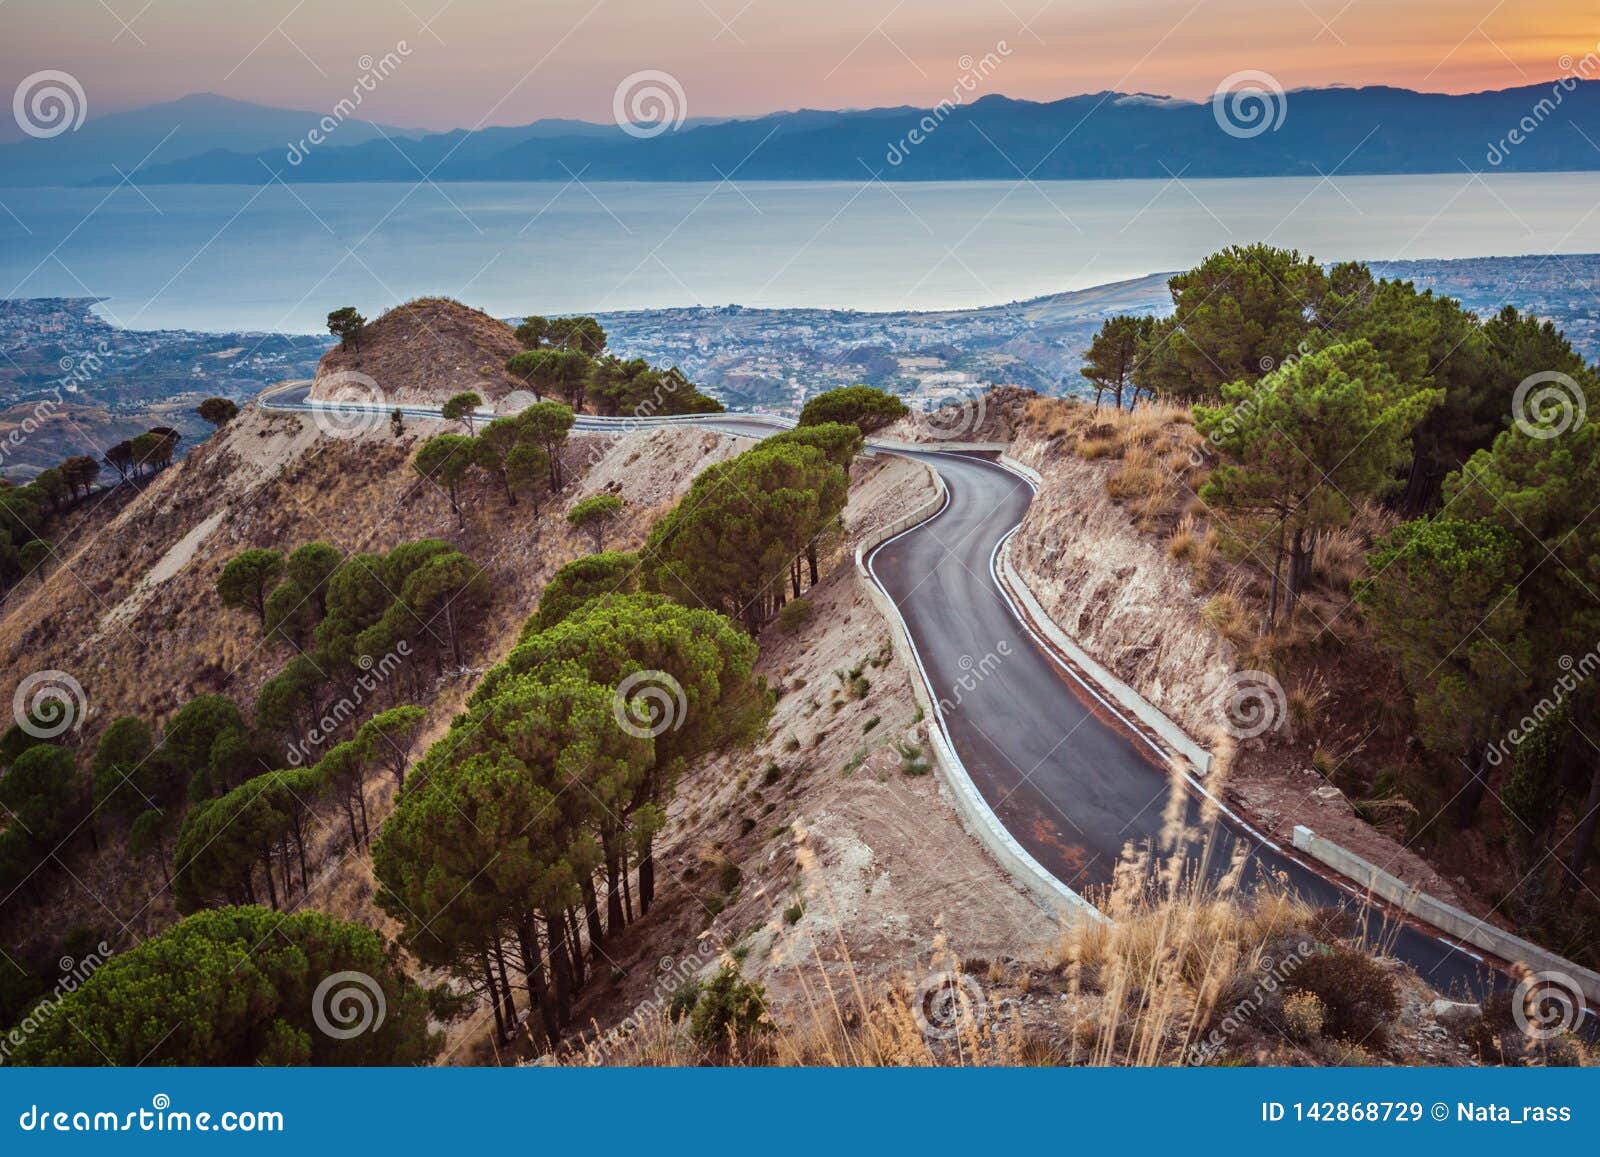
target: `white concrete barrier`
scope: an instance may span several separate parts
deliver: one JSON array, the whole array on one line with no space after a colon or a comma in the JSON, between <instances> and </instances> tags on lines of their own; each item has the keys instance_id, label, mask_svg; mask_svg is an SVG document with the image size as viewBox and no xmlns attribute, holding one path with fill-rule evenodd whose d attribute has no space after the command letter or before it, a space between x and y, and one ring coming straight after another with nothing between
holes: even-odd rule
<instances>
[{"instance_id":1,"label":"white concrete barrier","mask_svg":"<svg viewBox=\"0 0 1600 1157\"><path fill-rule=\"evenodd\" d=\"M1600 975L1420 891L1332 841L1318 836L1306 826L1296 825L1293 835L1294 847L1345 876L1370 893L1393 904L1435 928L1508 961L1524 964L1535 971L1560 972L1571 978L1595 1008L1600 1009Z\"/></svg>"}]
</instances>

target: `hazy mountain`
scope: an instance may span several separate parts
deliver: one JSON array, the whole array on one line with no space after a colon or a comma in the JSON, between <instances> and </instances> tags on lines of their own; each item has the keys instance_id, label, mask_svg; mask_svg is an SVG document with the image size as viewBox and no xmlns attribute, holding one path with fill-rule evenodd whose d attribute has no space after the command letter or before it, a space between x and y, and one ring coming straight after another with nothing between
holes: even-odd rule
<instances>
[{"instance_id":1,"label":"hazy mountain","mask_svg":"<svg viewBox=\"0 0 1600 1157\"><path fill-rule=\"evenodd\" d=\"M343 148L316 150L289 174L297 181L412 181L419 168L439 180L564 180L579 172L587 180L719 180L724 173L744 179L860 179L873 172L895 180L1083 179L1306 175L1480 171L1600 170L1600 82L1571 82L1465 95L1428 94L1390 87L1299 89L1282 97L1280 122L1252 137L1225 132L1211 103L1109 91L1041 103L991 95L939 112L909 107L843 111L800 110L735 121L689 122L676 131L641 140L614 126L577 121L543 121L527 126L424 134L394 141L342 142ZM143 179L154 183L251 182L261 180L261 161L237 147L146 166ZM281 141L261 157L282 170Z\"/></svg>"},{"instance_id":2,"label":"hazy mountain","mask_svg":"<svg viewBox=\"0 0 1600 1157\"><path fill-rule=\"evenodd\" d=\"M253 155L264 152L282 169L284 156L291 142L299 141L325 114L320 112L274 108L208 94L194 94L174 101L88 119L79 129L46 139L29 139L0 146L0 185L23 186L115 183L143 161L138 180L149 170L203 154L213 154L221 164L224 153L247 157L257 180L262 172ZM325 148L348 147L380 137L379 128L365 121L350 118L338 126ZM417 131L384 127L383 133L415 135Z\"/></svg>"}]
</instances>

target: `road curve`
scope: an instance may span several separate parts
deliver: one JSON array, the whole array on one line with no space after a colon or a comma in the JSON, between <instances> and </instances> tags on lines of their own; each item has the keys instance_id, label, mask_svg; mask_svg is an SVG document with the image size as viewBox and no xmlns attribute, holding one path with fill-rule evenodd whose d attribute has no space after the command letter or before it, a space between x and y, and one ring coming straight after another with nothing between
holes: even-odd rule
<instances>
[{"instance_id":1,"label":"road curve","mask_svg":"<svg viewBox=\"0 0 1600 1157\"><path fill-rule=\"evenodd\" d=\"M1034 493L1027 480L996 463L962 453L907 453L938 471L950 493L947 505L935 518L873 550L866 564L902 615L953 747L972 780L1006 828L1040 864L1077 893L1106 886L1126 845L1148 844L1159 853L1173 787L1166 765L1144 739L1111 708L1084 689L1033 635L1013 609L993 570L998 548L1025 515ZM1270 842L1224 808L1203 809L1204 784L1192 780L1181 784L1183 814L1191 836L1176 853L1213 880L1227 870L1237 845L1248 857L1242 885L1247 889L1282 879L1291 891L1314 904L1347 906L1367 924L1367 931L1441 990L1481 992L1495 977L1480 957L1409 921L1396 919Z\"/></svg>"},{"instance_id":2,"label":"road curve","mask_svg":"<svg viewBox=\"0 0 1600 1157\"><path fill-rule=\"evenodd\" d=\"M1139 734L1067 672L1023 622L1002 591L994 567L1000 544L1020 525L1034 494L1023 477L982 457L934 450L910 451L893 450L940 473L950 498L937 516L874 549L867 558L868 569L902 615L951 745L987 804L1017 841L1057 879L1078 893L1109 885L1114 867L1128 844L1160 847L1174 788L1165 765ZM1225 808L1203 809L1204 785L1192 780L1178 785L1188 837L1180 850L1192 870L1216 879L1226 870L1239 844L1248 858L1242 884L1247 890L1273 880L1315 905L1344 905L1362 920L1369 933L1441 991L1477 994L1505 981L1482 957L1391 911L1370 904L1352 889L1266 840ZM574 428L584 432L618 432L669 425L694 425L757 439L793 425L788 418L741 413L696 416L610 419L580 415ZM263 408L301 412L391 410L391 406L309 401L309 382L276 386L258 399ZM438 407L399 406L408 418L441 418Z\"/></svg>"}]
</instances>

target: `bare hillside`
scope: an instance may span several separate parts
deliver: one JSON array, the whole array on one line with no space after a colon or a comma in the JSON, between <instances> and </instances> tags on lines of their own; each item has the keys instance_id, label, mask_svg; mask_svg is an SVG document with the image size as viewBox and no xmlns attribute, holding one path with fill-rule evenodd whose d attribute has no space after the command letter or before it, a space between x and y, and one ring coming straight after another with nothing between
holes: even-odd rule
<instances>
[{"instance_id":1,"label":"bare hillside","mask_svg":"<svg viewBox=\"0 0 1600 1157\"><path fill-rule=\"evenodd\" d=\"M507 360L522 349L510 326L486 314L448 298L426 297L395 307L367 325L356 347L335 346L320 361L311 397L331 400L340 382L353 373L371 378L386 401L437 404L462 391L474 391L492 405L519 385L503 371Z\"/></svg>"}]
</instances>

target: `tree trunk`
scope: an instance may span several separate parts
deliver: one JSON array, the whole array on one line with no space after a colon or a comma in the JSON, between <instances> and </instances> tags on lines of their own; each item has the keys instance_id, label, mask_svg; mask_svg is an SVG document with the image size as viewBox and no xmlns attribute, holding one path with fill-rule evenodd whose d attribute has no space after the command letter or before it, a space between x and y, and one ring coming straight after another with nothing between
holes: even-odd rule
<instances>
[{"instance_id":1,"label":"tree trunk","mask_svg":"<svg viewBox=\"0 0 1600 1157\"><path fill-rule=\"evenodd\" d=\"M263 852L261 859L267 886L270 906L274 909L278 908L276 885L273 878L273 867L270 852Z\"/></svg>"},{"instance_id":2,"label":"tree trunk","mask_svg":"<svg viewBox=\"0 0 1600 1157\"><path fill-rule=\"evenodd\" d=\"M647 913L653 901L655 880L653 850L653 846L647 848L640 861L638 873L639 879L640 910L641 914Z\"/></svg>"},{"instance_id":3,"label":"tree trunk","mask_svg":"<svg viewBox=\"0 0 1600 1157\"><path fill-rule=\"evenodd\" d=\"M529 993L530 1005L539 1011L547 1044L553 1044L558 1039L560 1027L548 993L537 928L532 916L528 913L518 921L518 938L523 970Z\"/></svg>"},{"instance_id":4,"label":"tree trunk","mask_svg":"<svg viewBox=\"0 0 1600 1157\"><path fill-rule=\"evenodd\" d=\"M815 541L807 542L806 554L809 570L809 581L811 587L815 587L819 581L818 565Z\"/></svg>"},{"instance_id":5,"label":"tree trunk","mask_svg":"<svg viewBox=\"0 0 1600 1157\"><path fill-rule=\"evenodd\" d=\"M1310 586L1316 532L1296 529L1289 558L1287 609L1292 613L1300 598Z\"/></svg>"},{"instance_id":6,"label":"tree trunk","mask_svg":"<svg viewBox=\"0 0 1600 1157\"><path fill-rule=\"evenodd\" d=\"M559 1037L559 1029L566 1024L569 1018L572 993L572 981L571 962L567 947L567 937L564 912L557 910L546 915L547 937L553 985L554 1017Z\"/></svg>"},{"instance_id":7,"label":"tree trunk","mask_svg":"<svg viewBox=\"0 0 1600 1157\"><path fill-rule=\"evenodd\" d=\"M581 932L576 915L571 908L567 908L562 911L566 922L567 946L572 964L572 973L575 987L581 988L585 981L586 974Z\"/></svg>"},{"instance_id":8,"label":"tree trunk","mask_svg":"<svg viewBox=\"0 0 1600 1157\"><path fill-rule=\"evenodd\" d=\"M494 1016L496 1028L496 1039L503 1041L506 1036L506 1027L503 1019L496 986L487 952L480 952L480 959L485 986L491 1008Z\"/></svg>"},{"instance_id":9,"label":"tree trunk","mask_svg":"<svg viewBox=\"0 0 1600 1157\"><path fill-rule=\"evenodd\" d=\"M608 848L606 859L607 893L607 935L618 935L625 926L620 885L617 854Z\"/></svg>"},{"instance_id":10,"label":"tree trunk","mask_svg":"<svg viewBox=\"0 0 1600 1157\"><path fill-rule=\"evenodd\" d=\"M1279 598L1280 575L1285 543L1286 518L1280 518L1278 525L1278 532L1276 544L1269 602L1268 629L1272 629L1275 625Z\"/></svg>"},{"instance_id":11,"label":"tree trunk","mask_svg":"<svg viewBox=\"0 0 1600 1157\"><path fill-rule=\"evenodd\" d=\"M599 900L592 875L585 875L580 882L586 924L592 949L597 951L606 934L599 913Z\"/></svg>"},{"instance_id":12,"label":"tree trunk","mask_svg":"<svg viewBox=\"0 0 1600 1157\"><path fill-rule=\"evenodd\" d=\"M504 1016L505 1030L502 1034L501 1040L509 1039L517 1022L513 991L507 973L503 943L497 938L494 944L494 956L501 988L501 998L504 1008Z\"/></svg>"},{"instance_id":13,"label":"tree trunk","mask_svg":"<svg viewBox=\"0 0 1600 1157\"><path fill-rule=\"evenodd\" d=\"M1468 781L1457 799L1457 827L1465 828L1471 825L1485 795L1487 788L1486 772L1490 747L1488 743L1478 745L1474 766L1470 772Z\"/></svg>"}]
</instances>

